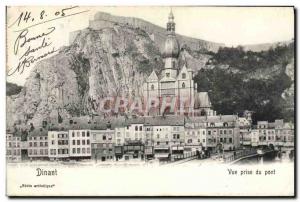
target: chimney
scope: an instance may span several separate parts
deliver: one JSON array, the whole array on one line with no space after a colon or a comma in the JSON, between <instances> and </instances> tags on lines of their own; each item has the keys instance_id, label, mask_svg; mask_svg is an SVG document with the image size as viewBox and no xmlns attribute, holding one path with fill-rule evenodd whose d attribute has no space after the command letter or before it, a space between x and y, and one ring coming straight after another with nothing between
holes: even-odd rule
<instances>
[{"instance_id":1,"label":"chimney","mask_svg":"<svg viewBox=\"0 0 300 202\"><path fill-rule=\"evenodd\" d=\"M110 121L108 121L106 127L107 125L107 129L111 129L111 125Z\"/></svg>"}]
</instances>

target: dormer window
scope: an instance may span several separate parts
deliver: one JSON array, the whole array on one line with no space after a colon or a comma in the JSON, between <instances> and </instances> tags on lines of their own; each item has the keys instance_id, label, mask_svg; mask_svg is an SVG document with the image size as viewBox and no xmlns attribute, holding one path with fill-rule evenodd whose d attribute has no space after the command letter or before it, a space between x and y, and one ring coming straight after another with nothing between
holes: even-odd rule
<instances>
[{"instance_id":1,"label":"dormer window","mask_svg":"<svg viewBox=\"0 0 300 202\"><path fill-rule=\"evenodd\" d=\"M170 77L170 73L166 73L166 77Z\"/></svg>"},{"instance_id":2,"label":"dormer window","mask_svg":"<svg viewBox=\"0 0 300 202\"><path fill-rule=\"evenodd\" d=\"M152 84L151 86L151 90L154 90L154 85Z\"/></svg>"},{"instance_id":3,"label":"dormer window","mask_svg":"<svg viewBox=\"0 0 300 202\"><path fill-rule=\"evenodd\" d=\"M172 68L175 68L175 61L172 61Z\"/></svg>"},{"instance_id":4,"label":"dormer window","mask_svg":"<svg viewBox=\"0 0 300 202\"><path fill-rule=\"evenodd\" d=\"M182 84L182 88L185 88L185 83L183 82Z\"/></svg>"},{"instance_id":5,"label":"dormer window","mask_svg":"<svg viewBox=\"0 0 300 202\"><path fill-rule=\"evenodd\" d=\"M182 73L182 79L185 79L186 77L186 73Z\"/></svg>"}]
</instances>

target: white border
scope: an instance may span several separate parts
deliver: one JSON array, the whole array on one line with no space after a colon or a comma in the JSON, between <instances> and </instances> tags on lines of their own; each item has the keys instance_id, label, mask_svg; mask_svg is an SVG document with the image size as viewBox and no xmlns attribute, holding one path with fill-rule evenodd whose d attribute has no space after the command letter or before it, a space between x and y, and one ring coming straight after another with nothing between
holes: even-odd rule
<instances>
[{"instance_id":1,"label":"white border","mask_svg":"<svg viewBox=\"0 0 300 202\"><path fill-rule=\"evenodd\" d=\"M6 118L5 109L5 64L5 18L5 5L44 5L46 6L51 5L118 5L139 5L143 6L152 5L160 5L164 6L171 5L198 5L206 6L210 5L225 6L233 6L237 5L242 6L285 6L290 6L292 5L299 9L300 7L300 0L243 0L204 0L200 1L192 0L144 0L143 2L139 0L101 0L101 2L97 1L87 0L53 0L49 1L31 0L30 2L25 0L2 0L0 3L1 12L0 10L0 27L2 28L0 34L0 60L1 70L0 77L2 82L0 86L0 93L1 97L0 102L1 111L0 122L0 130L4 133L0 142L0 154L1 164L0 168L1 190L1 195L0 197L1 201L6 201L11 200L5 196L5 165L5 116ZM297 28L299 25L299 21L298 17L299 10L295 13L297 14L296 18ZM297 154L297 162L299 165L299 157ZM297 144L299 141L298 134L294 134L297 135ZM54 199L47 199L44 201L51 201ZM260 199L253 199L256 201L263 201ZM297 50L297 58L299 58L299 53ZM32 199L22 199L25 201L28 201ZM299 71L297 71L297 77L299 77ZM297 33L296 41L299 37ZM299 122L299 118L297 122L297 126ZM78 201L82 201L85 199L81 199ZM120 199L115 199L112 201L119 200ZM299 194L298 189L296 193ZM299 87L297 84L297 90ZM143 199L137 199L138 201ZM226 200L232 200L231 198ZM297 112L298 115L298 109Z\"/></svg>"}]
</instances>

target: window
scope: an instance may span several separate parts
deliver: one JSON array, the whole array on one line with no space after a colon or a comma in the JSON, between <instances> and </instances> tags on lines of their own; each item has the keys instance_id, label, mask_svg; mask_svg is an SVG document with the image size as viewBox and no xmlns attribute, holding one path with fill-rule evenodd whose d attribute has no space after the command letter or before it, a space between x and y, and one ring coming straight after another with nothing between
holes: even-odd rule
<instances>
[{"instance_id":1,"label":"window","mask_svg":"<svg viewBox=\"0 0 300 202\"><path fill-rule=\"evenodd\" d=\"M182 84L182 88L185 88L185 83L183 82Z\"/></svg>"},{"instance_id":2,"label":"window","mask_svg":"<svg viewBox=\"0 0 300 202\"><path fill-rule=\"evenodd\" d=\"M76 149L74 147L72 150L72 153L76 154L74 153L76 153Z\"/></svg>"},{"instance_id":3,"label":"window","mask_svg":"<svg viewBox=\"0 0 300 202\"><path fill-rule=\"evenodd\" d=\"M77 145L80 145L80 140L77 140Z\"/></svg>"},{"instance_id":4,"label":"window","mask_svg":"<svg viewBox=\"0 0 300 202\"><path fill-rule=\"evenodd\" d=\"M170 73L166 73L166 77L170 77Z\"/></svg>"},{"instance_id":5,"label":"window","mask_svg":"<svg viewBox=\"0 0 300 202\"><path fill-rule=\"evenodd\" d=\"M178 133L177 135L177 139L180 139L180 135Z\"/></svg>"},{"instance_id":6,"label":"window","mask_svg":"<svg viewBox=\"0 0 300 202\"><path fill-rule=\"evenodd\" d=\"M76 143L76 141L74 139L72 142L72 145L75 145Z\"/></svg>"},{"instance_id":7,"label":"window","mask_svg":"<svg viewBox=\"0 0 300 202\"><path fill-rule=\"evenodd\" d=\"M87 152L89 155L90 151L90 148L87 148Z\"/></svg>"},{"instance_id":8,"label":"window","mask_svg":"<svg viewBox=\"0 0 300 202\"><path fill-rule=\"evenodd\" d=\"M172 68L175 68L175 61L172 61Z\"/></svg>"},{"instance_id":9,"label":"window","mask_svg":"<svg viewBox=\"0 0 300 202\"><path fill-rule=\"evenodd\" d=\"M73 131L72 133L72 137L75 137L75 132Z\"/></svg>"},{"instance_id":10,"label":"window","mask_svg":"<svg viewBox=\"0 0 300 202\"><path fill-rule=\"evenodd\" d=\"M85 133L86 132L82 131L82 137L85 137Z\"/></svg>"},{"instance_id":11,"label":"window","mask_svg":"<svg viewBox=\"0 0 300 202\"><path fill-rule=\"evenodd\" d=\"M142 131L142 126L139 127L140 131Z\"/></svg>"},{"instance_id":12,"label":"window","mask_svg":"<svg viewBox=\"0 0 300 202\"><path fill-rule=\"evenodd\" d=\"M151 90L154 90L154 85L152 84L151 86Z\"/></svg>"},{"instance_id":13,"label":"window","mask_svg":"<svg viewBox=\"0 0 300 202\"><path fill-rule=\"evenodd\" d=\"M90 132L88 130L87 132L87 137L91 136L90 135Z\"/></svg>"},{"instance_id":14,"label":"window","mask_svg":"<svg viewBox=\"0 0 300 202\"><path fill-rule=\"evenodd\" d=\"M82 140L82 145L85 145L85 140Z\"/></svg>"},{"instance_id":15,"label":"window","mask_svg":"<svg viewBox=\"0 0 300 202\"><path fill-rule=\"evenodd\" d=\"M82 148L82 152L84 155L86 151L85 148Z\"/></svg>"},{"instance_id":16,"label":"window","mask_svg":"<svg viewBox=\"0 0 300 202\"><path fill-rule=\"evenodd\" d=\"M232 143L232 138L229 138L229 143Z\"/></svg>"},{"instance_id":17,"label":"window","mask_svg":"<svg viewBox=\"0 0 300 202\"><path fill-rule=\"evenodd\" d=\"M135 126L135 131L138 131L138 126Z\"/></svg>"},{"instance_id":18,"label":"window","mask_svg":"<svg viewBox=\"0 0 300 202\"><path fill-rule=\"evenodd\" d=\"M87 140L87 145L91 144L90 143L90 140Z\"/></svg>"},{"instance_id":19,"label":"window","mask_svg":"<svg viewBox=\"0 0 300 202\"><path fill-rule=\"evenodd\" d=\"M77 153L80 154L80 148L77 148Z\"/></svg>"},{"instance_id":20,"label":"window","mask_svg":"<svg viewBox=\"0 0 300 202\"><path fill-rule=\"evenodd\" d=\"M186 73L182 73L182 79L185 79L186 77Z\"/></svg>"},{"instance_id":21,"label":"window","mask_svg":"<svg viewBox=\"0 0 300 202\"><path fill-rule=\"evenodd\" d=\"M160 145L160 142L157 142L157 145Z\"/></svg>"},{"instance_id":22,"label":"window","mask_svg":"<svg viewBox=\"0 0 300 202\"><path fill-rule=\"evenodd\" d=\"M106 135L103 135L102 139L105 140L106 140Z\"/></svg>"}]
</instances>

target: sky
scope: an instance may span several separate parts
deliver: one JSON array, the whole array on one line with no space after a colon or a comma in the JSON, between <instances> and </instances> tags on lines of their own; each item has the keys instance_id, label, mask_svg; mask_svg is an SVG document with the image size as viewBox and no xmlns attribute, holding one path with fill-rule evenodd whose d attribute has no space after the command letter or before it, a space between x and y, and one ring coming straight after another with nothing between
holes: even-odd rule
<instances>
[{"instance_id":1,"label":"sky","mask_svg":"<svg viewBox=\"0 0 300 202\"><path fill-rule=\"evenodd\" d=\"M172 7L173 12L176 24L176 32L179 34L209 41L223 43L228 46L247 45L251 44L270 43L291 40L294 36L294 12L292 7L196 7ZM75 12L88 11L83 13L52 21L30 28L28 35L41 32L46 30L52 26L56 27L55 32L48 37L51 42L51 46L58 48L64 45L69 45L69 32L82 29L88 27L89 20L92 20L95 13L99 11L106 12L114 15L140 18L160 26L165 27L171 7L153 7L145 6L143 7L79 7L69 10L69 12ZM18 18L22 12L31 12L31 18L35 17L35 21L40 18L41 10L45 9L48 18L56 12L62 9L58 7L49 7L45 8L37 7L9 7L7 14L7 24L9 27L7 29L7 69L18 66L20 55L14 53L13 48L19 33L15 31L21 29L35 23L30 21L19 25L10 26ZM22 74L16 73L11 76L7 76L7 81L19 84L24 86L25 81L34 65L26 68ZM31 46L33 47L38 45L42 42L36 39ZM26 44L24 48L26 51ZM45 20L46 16L42 19Z\"/></svg>"}]
</instances>

